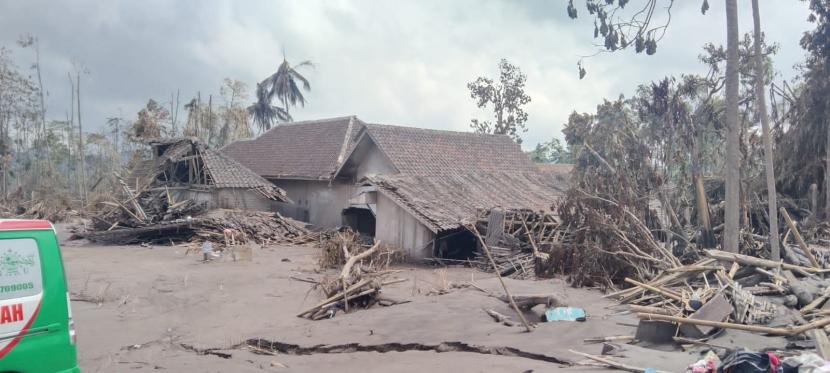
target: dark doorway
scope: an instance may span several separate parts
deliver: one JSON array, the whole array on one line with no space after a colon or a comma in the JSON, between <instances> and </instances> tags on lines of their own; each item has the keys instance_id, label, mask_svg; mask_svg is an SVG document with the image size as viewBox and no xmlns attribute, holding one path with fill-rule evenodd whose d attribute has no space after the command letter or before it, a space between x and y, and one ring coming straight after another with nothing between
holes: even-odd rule
<instances>
[{"instance_id":1,"label":"dark doorway","mask_svg":"<svg viewBox=\"0 0 830 373\"><path fill-rule=\"evenodd\" d=\"M343 221L343 225L351 228L355 231L363 235L375 237L376 220L374 215L371 210L363 208L352 208L343 209L342 215Z\"/></svg>"},{"instance_id":2,"label":"dark doorway","mask_svg":"<svg viewBox=\"0 0 830 373\"><path fill-rule=\"evenodd\" d=\"M456 230L440 233L436 236L435 243L435 256L442 259L461 260L466 260L474 257L477 246L477 239L472 233L465 229L461 228Z\"/></svg>"}]
</instances>

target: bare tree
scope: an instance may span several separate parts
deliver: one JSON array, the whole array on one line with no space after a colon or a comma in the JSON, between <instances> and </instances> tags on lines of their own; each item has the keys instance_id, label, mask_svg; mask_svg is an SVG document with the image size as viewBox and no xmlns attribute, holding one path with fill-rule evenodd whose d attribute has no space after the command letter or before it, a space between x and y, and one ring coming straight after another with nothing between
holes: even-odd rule
<instances>
[{"instance_id":1,"label":"bare tree","mask_svg":"<svg viewBox=\"0 0 830 373\"><path fill-rule=\"evenodd\" d=\"M79 135L79 146L78 155L80 159L80 176L79 180L80 188L80 193L84 210L86 207L87 201L86 178L86 154L84 144L84 136L82 123L81 106L80 86L81 84L81 75L89 72L80 62L74 61L73 65L75 72L74 94L76 107ZM70 82L72 82L71 75L70 73Z\"/></svg>"},{"instance_id":2,"label":"bare tree","mask_svg":"<svg viewBox=\"0 0 830 373\"><path fill-rule=\"evenodd\" d=\"M726 191L725 224L722 249L731 252L738 252L740 228L739 220L740 216L739 206L740 190L740 151L739 101L739 55L738 51L739 45L739 37L737 7L736 0L726 0L727 34L727 50L726 79L725 83L726 89L725 121L727 129L726 147L727 152L725 186Z\"/></svg>"}]
</instances>

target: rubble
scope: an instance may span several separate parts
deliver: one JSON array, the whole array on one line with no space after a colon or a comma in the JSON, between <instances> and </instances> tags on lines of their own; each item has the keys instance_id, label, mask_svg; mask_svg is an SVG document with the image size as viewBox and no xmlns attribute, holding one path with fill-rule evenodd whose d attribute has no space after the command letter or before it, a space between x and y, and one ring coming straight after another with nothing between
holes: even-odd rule
<instances>
[{"instance_id":1,"label":"rubble","mask_svg":"<svg viewBox=\"0 0 830 373\"><path fill-rule=\"evenodd\" d=\"M261 199L265 204L287 202L284 191L222 154L209 148L195 138L159 139L149 141L155 157L140 163L134 167L128 181L116 174L119 193L98 203L103 208L98 214L91 216L92 228L90 232L75 233L77 238L86 238L92 241L120 244L149 243L197 240L204 241L225 242L229 235L240 243L271 244L276 243L302 244L316 241L316 237L307 230L304 224L282 216L277 212L220 208L224 199L220 193L243 199L245 194Z\"/></svg>"},{"instance_id":2,"label":"rubble","mask_svg":"<svg viewBox=\"0 0 830 373\"><path fill-rule=\"evenodd\" d=\"M500 209L479 210L476 222L476 229L485 234L487 244L496 266L496 270L501 276L519 279L533 279L537 278L537 273L551 275L548 258L555 245L562 244L565 240L565 233L555 215L548 212L519 209L513 209L504 211ZM474 260L470 261L482 271L493 272L495 268L490 263L482 250L476 250Z\"/></svg>"},{"instance_id":3,"label":"rubble","mask_svg":"<svg viewBox=\"0 0 830 373\"><path fill-rule=\"evenodd\" d=\"M202 241L225 242L223 232L227 229L232 230L238 243L253 243L264 245L281 243L288 244L305 244L315 242L317 237L305 228L305 224L282 216L278 213L237 210L217 209L195 217L182 218L131 228L118 228L76 233L74 238L84 238L96 242L115 244L162 243L198 240Z\"/></svg>"}]
</instances>

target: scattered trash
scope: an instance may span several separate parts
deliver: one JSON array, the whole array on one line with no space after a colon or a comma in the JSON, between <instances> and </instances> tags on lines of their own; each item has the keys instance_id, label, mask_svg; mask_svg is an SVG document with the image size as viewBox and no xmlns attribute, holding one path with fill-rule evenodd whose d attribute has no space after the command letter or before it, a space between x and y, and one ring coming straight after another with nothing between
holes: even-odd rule
<instances>
[{"instance_id":1,"label":"scattered trash","mask_svg":"<svg viewBox=\"0 0 830 373\"><path fill-rule=\"evenodd\" d=\"M782 365L785 372L800 372L823 373L830 372L830 363L817 354L808 352L795 356L789 357L783 360Z\"/></svg>"},{"instance_id":2,"label":"scattered trash","mask_svg":"<svg viewBox=\"0 0 830 373\"><path fill-rule=\"evenodd\" d=\"M543 321L549 322L558 321L578 321L583 322L587 320L587 316L585 311L581 308L571 307L557 307L551 308L545 310L543 317Z\"/></svg>"},{"instance_id":3,"label":"scattered trash","mask_svg":"<svg viewBox=\"0 0 830 373\"><path fill-rule=\"evenodd\" d=\"M771 353L759 353L740 349L733 351L723 359L721 364L718 368L718 373L759 373L778 372L781 364L777 356Z\"/></svg>"},{"instance_id":4,"label":"scattered trash","mask_svg":"<svg viewBox=\"0 0 830 373\"><path fill-rule=\"evenodd\" d=\"M713 373L717 372L719 367L721 363L720 358L713 351L709 351L703 359L699 360L688 367L687 372L692 373Z\"/></svg>"}]
</instances>

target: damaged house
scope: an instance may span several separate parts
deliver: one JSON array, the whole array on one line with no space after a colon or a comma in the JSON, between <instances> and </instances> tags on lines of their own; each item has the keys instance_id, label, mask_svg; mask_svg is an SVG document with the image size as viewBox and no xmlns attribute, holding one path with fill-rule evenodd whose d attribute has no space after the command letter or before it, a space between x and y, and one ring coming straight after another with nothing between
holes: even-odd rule
<instances>
[{"instance_id":1,"label":"damaged house","mask_svg":"<svg viewBox=\"0 0 830 373\"><path fill-rule=\"evenodd\" d=\"M470 133L366 123L353 116L285 124L273 128L256 139L234 142L221 150L286 191L287 195L304 210L305 220L323 229L346 225L388 244L404 249L413 258L448 256L447 248L465 248L471 253L476 244L472 236L462 229L462 222L474 219L478 210L492 208L546 210L563 194L567 184L565 179L542 172L509 136Z\"/></svg>"},{"instance_id":2,"label":"damaged house","mask_svg":"<svg viewBox=\"0 0 830 373\"><path fill-rule=\"evenodd\" d=\"M148 141L151 151L151 158L140 161L133 169L126 184L131 190L140 192L148 189L159 188L170 194L171 200L180 201L191 200L198 204L203 204L207 209L226 208L267 211L274 211L291 208L286 192L221 152L210 148L196 138L171 138L169 139L156 139Z\"/></svg>"},{"instance_id":3,"label":"damaged house","mask_svg":"<svg viewBox=\"0 0 830 373\"><path fill-rule=\"evenodd\" d=\"M294 208L284 191L226 155L209 147L195 138L171 138L146 141L150 148L148 158L137 162L126 180L117 177L121 187L113 197L99 202L105 208L92 217L93 223L92 231L79 233L76 237L102 242L125 244L133 243L185 241L197 238L201 240L222 241L227 229L241 242L284 242L295 243L308 241L304 225L285 218L278 212Z\"/></svg>"}]
</instances>

